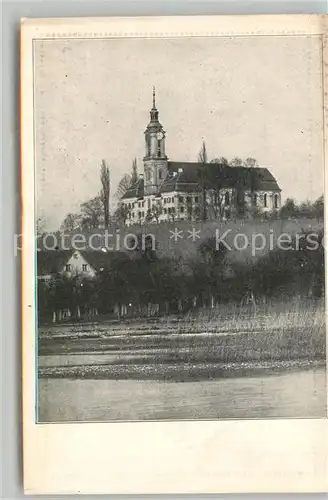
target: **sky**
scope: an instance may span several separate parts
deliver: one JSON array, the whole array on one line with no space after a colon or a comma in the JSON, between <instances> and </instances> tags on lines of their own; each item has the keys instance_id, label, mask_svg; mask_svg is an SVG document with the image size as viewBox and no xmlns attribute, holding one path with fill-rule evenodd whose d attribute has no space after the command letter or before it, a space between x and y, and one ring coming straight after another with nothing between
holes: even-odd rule
<instances>
[{"instance_id":1,"label":"sky","mask_svg":"<svg viewBox=\"0 0 328 500\"><path fill-rule=\"evenodd\" d=\"M316 198L323 194L323 131L321 57L321 41L316 36L254 36L250 37L204 37L157 39L144 38L35 41L34 49L35 81L35 112L37 213L47 221L46 230L57 230L67 213L79 211L80 204L97 195L101 187L99 173L102 159L106 160L111 172L111 190L113 204L116 187L123 174L130 171L133 158L137 158L139 173L143 172L144 134L152 104L152 85L156 86L156 101L160 120L166 132L166 153L171 161L196 161L203 139L206 144L209 158L255 157L260 165L269 168L282 190L282 198L292 197L299 201Z\"/></svg>"}]
</instances>

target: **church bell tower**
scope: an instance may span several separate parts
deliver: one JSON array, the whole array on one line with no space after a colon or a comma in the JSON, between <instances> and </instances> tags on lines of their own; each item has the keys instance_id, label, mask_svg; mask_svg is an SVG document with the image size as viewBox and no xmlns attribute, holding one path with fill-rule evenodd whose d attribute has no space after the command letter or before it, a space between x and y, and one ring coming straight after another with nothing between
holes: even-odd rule
<instances>
[{"instance_id":1,"label":"church bell tower","mask_svg":"<svg viewBox=\"0 0 328 500\"><path fill-rule=\"evenodd\" d=\"M155 87L153 87L153 104L150 113L150 121L145 131L145 155L143 159L144 163L144 195L156 194L161 184L164 180L167 174L167 157L165 153L165 132L158 119L159 113L156 107L155 92Z\"/></svg>"}]
</instances>

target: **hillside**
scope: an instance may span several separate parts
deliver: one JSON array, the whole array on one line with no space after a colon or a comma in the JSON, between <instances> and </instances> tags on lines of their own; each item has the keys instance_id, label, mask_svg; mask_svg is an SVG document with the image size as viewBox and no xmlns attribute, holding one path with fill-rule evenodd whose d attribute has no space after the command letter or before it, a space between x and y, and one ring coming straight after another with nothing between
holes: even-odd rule
<instances>
[{"instance_id":1,"label":"hillside","mask_svg":"<svg viewBox=\"0 0 328 500\"><path fill-rule=\"evenodd\" d=\"M234 260L246 260L260 257L277 247L277 239L283 235L289 235L292 239L295 235L311 231L316 235L324 226L323 220L301 218L288 220L282 219L267 221L260 221L238 220L197 222L184 221L156 224L125 226L111 226L107 232L103 229L97 229L80 232L64 233L59 232L46 235L38 239L38 248L52 250L57 247L63 249L67 248L100 250L105 247L110 250L125 251L133 242L133 238L141 234L148 235L155 241L158 254L165 256L188 258L196 256L198 247L209 238L217 237L217 241L221 238L228 247L228 258Z\"/></svg>"}]
</instances>

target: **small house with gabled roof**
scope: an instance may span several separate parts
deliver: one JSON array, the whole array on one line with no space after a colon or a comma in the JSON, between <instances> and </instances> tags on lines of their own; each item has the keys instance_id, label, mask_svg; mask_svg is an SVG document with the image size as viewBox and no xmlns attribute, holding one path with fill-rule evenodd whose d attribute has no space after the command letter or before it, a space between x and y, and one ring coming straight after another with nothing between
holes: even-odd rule
<instances>
[{"instance_id":1,"label":"small house with gabled roof","mask_svg":"<svg viewBox=\"0 0 328 500\"><path fill-rule=\"evenodd\" d=\"M37 252L37 273L38 279L45 281L49 281L57 275L63 275L70 277L77 274L85 278L94 278L99 273L110 269L117 258L128 259L127 253L116 251L86 250L59 250L41 250Z\"/></svg>"}]
</instances>

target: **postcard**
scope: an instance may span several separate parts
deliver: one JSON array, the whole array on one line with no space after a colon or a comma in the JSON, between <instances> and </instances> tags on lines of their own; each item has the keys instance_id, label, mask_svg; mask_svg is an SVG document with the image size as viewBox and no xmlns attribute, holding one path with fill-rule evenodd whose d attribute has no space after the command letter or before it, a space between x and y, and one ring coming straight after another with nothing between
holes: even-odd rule
<instances>
[{"instance_id":1,"label":"postcard","mask_svg":"<svg viewBox=\"0 0 328 500\"><path fill-rule=\"evenodd\" d=\"M327 152L327 16L298 16L226 16L70 19L23 19L21 25L22 193L23 205L22 235L15 235L15 250L23 259L23 334L24 480L26 494L290 492L323 492L327 490L327 404L325 266L324 237Z\"/></svg>"}]
</instances>

